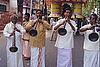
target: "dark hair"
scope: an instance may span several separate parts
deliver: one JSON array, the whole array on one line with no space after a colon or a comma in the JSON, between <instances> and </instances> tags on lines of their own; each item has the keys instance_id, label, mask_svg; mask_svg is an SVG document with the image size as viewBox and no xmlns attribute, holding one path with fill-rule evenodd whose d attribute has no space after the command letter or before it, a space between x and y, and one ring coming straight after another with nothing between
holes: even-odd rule
<instances>
[{"instance_id":1,"label":"dark hair","mask_svg":"<svg viewBox=\"0 0 100 67\"><path fill-rule=\"evenodd\" d=\"M25 13L26 16L30 17L30 14L29 13Z\"/></svg>"},{"instance_id":2,"label":"dark hair","mask_svg":"<svg viewBox=\"0 0 100 67\"><path fill-rule=\"evenodd\" d=\"M64 11L66 8L68 9L71 9L70 5L66 4L65 3L62 7Z\"/></svg>"},{"instance_id":3,"label":"dark hair","mask_svg":"<svg viewBox=\"0 0 100 67\"><path fill-rule=\"evenodd\" d=\"M36 13L39 11L40 11L42 15L43 13L43 11L39 9L38 10L37 8Z\"/></svg>"},{"instance_id":4,"label":"dark hair","mask_svg":"<svg viewBox=\"0 0 100 67\"><path fill-rule=\"evenodd\" d=\"M18 16L15 14L14 14L10 17L11 19L11 20L15 18L18 19Z\"/></svg>"},{"instance_id":5,"label":"dark hair","mask_svg":"<svg viewBox=\"0 0 100 67\"><path fill-rule=\"evenodd\" d=\"M70 6L71 5L65 4L61 7L63 8L62 13L62 17L66 11L67 10L71 11L72 13L72 10Z\"/></svg>"},{"instance_id":6,"label":"dark hair","mask_svg":"<svg viewBox=\"0 0 100 67\"><path fill-rule=\"evenodd\" d=\"M98 16L97 15L97 14L94 13L90 15L90 20L93 15L97 21Z\"/></svg>"}]
</instances>

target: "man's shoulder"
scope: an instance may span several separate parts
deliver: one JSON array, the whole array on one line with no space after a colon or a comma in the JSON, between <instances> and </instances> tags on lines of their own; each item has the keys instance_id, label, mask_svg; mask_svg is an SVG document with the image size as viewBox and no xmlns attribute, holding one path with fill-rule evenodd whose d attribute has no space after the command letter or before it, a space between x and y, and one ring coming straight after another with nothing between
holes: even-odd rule
<instances>
[{"instance_id":1,"label":"man's shoulder","mask_svg":"<svg viewBox=\"0 0 100 67\"><path fill-rule=\"evenodd\" d=\"M61 19L60 19L56 22L59 23L60 23L64 21L66 19L63 18Z\"/></svg>"},{"instance_id":2,"label":"man's shoulder","mask_svg":"<svg viewBox=\"0 0 100 67\"><path fill-rule=\"evenodd\" d=\"M21 26L23 26L19 23L18 23L15 25Z\"/></svg>"},{"instance_id":3,"label":"man's shoulder","mask_svg":"<svg viewBox=\"0 0 100 67\"><path fill-rule=\"evenodd\" d=\"M65 20L65 18L61 18L63 19L59 19L59 21Z\"/></svg>"},{"instance_id":4,"label":"man's shoulder","mask_svg":"<svg viewBox=\"0 0 100 67\"><path fill-rule=\"evenodd\" d=\"M5 25L7 26L13 24L10 22Z\"/></svg>"},{"instance_id":5,"label":"man's shoulder","mask_svg":"<svg viewBox=\"0 0 100 67\"><path fill-rule=\"evenodd\" d=\"M49 21L43 20L42 19L43 22L47 22Z\"/></svg>"},{"instance_id":6,"label":"man's shoulder","mask_svg":"<svg viewBox=\"0 0 100 67\"><path fill-rule=\"evenodd\" d=\"M82 26L82 28L86 28L90 26L90 24L89 24Z\"/></svg>"},{"instance_id":7,"label":"man's shoulder","mask_svg":"<svg viewBox=\"0 0 100 67\"><path fill-rule=\"evenodd\" d=\"M47 21L45 20L41 21L43 22L43 25L49 25L51 24Z\"/></svg>"},{"instance_id":8,"label":"man's shoulder","mask_svg":"<svg viewBox=\"0 0 100 67\"><path fill-rule=\"evenodd\" d=\"M76 21L71 19L71 20L69 21L74 22Z\"/></svg>"}]
</instances>

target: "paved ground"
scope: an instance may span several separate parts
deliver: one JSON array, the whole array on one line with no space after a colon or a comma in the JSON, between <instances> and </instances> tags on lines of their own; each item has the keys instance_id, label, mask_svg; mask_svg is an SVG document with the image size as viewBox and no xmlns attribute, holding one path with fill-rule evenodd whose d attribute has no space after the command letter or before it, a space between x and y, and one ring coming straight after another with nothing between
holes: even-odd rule
<instances>
[{"instance_id":1,"label":"paved ground","mask_svg":"<svg viewBox=\"0 0 100 67\"><path fill-rule=\"evenodd\" d=\"M0 37L0 67L6 67L6 52L5 47L6 41L5 43L4 38L1 34Z\"/></svg>"},{"instance_id":2,"label":"paved ground","mask_svg":"<svg viewBox=\"0 0 100 67\"><path fill-rule=\"evenodd\" d=\"M46 67L56 67L56 59L57 59L56 57L57 53L56 55L57 51L57 50L54 46L55 41L54 43L54 41L50 41L50 31L48 31L46 39ZM80 36L75 36L75 48L73 50L73 67L82 67L83 63L83 59L82 61L83 57L83 51L82 47L83 41L83 36L79 35ZM6 44L5 39L2 35L1 33L0 42L0 67L6 67L6 53L5 46ZM25 67L29 67L29 62L31 61L25 61L24 59L24 65Z\"/></svg>"}]
</instances>

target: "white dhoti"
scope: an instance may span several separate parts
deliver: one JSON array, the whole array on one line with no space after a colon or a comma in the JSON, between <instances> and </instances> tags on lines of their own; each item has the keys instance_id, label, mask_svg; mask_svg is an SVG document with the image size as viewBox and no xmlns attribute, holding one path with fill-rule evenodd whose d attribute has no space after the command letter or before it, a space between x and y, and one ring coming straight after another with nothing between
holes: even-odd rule
<instances>
[{"instance_id":1,"label":"white dhoti","mask_svg":"<svg viewBox=\"0 0 100 67\"><path fill-rule=\"evenodd\" d=\"M23 63L22 52L22 44L16 44L16 46L18 49L18 51L16 52L10 52L9 48L12 46L12 45L8 43L7 48L6 46L7 52L7 67L23 67Z\"/></svg>"},{"instance_id":2,"label":"white dhoti","mask_svg":"<svg viewBox=\"0 0 100 67\"><path fill-rule=\"evenodd\" d=\"M18 53L14 53L10 52L7 56L7 67L23 67L23 65L22 54Z\"/></svg>"},{"instance_id":3,"label":"white dhoti","mask_svg":"<svg viewBox=\"0 0 100 67\"><path fill-rule=\"evenodd\" d=\"M84 51L84 67L99 67L99 54L100 52L98 51L85 50Z\"/></svg>"},{"instance_id":4,"label":"white dhoti","mask_svg":"<svg viewBox=\"0 0 100 67\"><path fill-rule=\"evenodd\" d=\"M58 48L58 52L57 61L57 67L72 67L72 49L70 49Z\"/></svg>"},{"instance_id":5,"label":"white dhoti","mask_svg":"<svg viewBox=\"0 0 100 67\"><path fill-rule=\"evenodd\" d=\"M39 50L39 48L31 48L31 66L29 67L37 67L38 63ZM41 57L41 66L39 67L45 67L45 48L42 48Z\"/></svg>"}]
</instances>

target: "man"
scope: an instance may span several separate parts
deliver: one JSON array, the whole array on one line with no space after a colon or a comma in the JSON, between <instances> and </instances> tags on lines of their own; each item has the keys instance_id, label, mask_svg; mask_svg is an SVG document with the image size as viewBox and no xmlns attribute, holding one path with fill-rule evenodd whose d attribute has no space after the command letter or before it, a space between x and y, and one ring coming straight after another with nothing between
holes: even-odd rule
<instances>
[{"instance_id":1,"label":"man","mask_svg":"<svg viewBox=\"0 0 100 67\"><path fill-rule=\"evenodd\" d=\"M30 50L29 39L30 35L26 32L23 36L23 55L25 59L25 60L29 60L30 58ZM25 27L29 22L33 22L30 20L30 14L29 13L25 13L23 25Z\"/></svg>"},{"instance_id":2,"label":"man","mask_svg":"<svg viewBox=\"0 0 100 67\"><path fill-rule=\"evenodd\" d=\"M86 25L80 28L81 35L83 32L84 36L84 67L99 67L99 52L100 54L99 47L99 40L100 38L97 39L97 41L93 41L90 39L89 38L90 34L93 33L94 29L96 34L97 32L98 36L99 34L96 29L97 29L96 25L97 27L97 18L98 18L96 14L91 14L90 16L90 20L89 24ZM92 37L92 39L93 39L93 38Z\"/></svg>"},{"instance_id":3,"label":"man","mask_svg":"<svg viewBox=\"0 0 100 67\"><path fill-rule=\"evenodd\" d=\"M31 63L30 67L45 67L45 42L46 30L49 29L47 30L52 29L52 26L50 24L49 25L47 21L43 20L42 19L42 11L41 10L37 10L36 13L37 19L35 20L32 21L34 22L30 22L26 25L25 29L30 32L31 29L33 28L37 30L37 35L35 36L31 36L30 34L30 38L29 43L31 46Z\"/></svg>"},{"instance_id":4,"label":"man","mask_svg":"<svg viewBox=\"0 0 100 67\"><path fill-rule=\"evenodd\" d=\"M22 53L22 39L21 41L22 34L26 32L24 28L19 24L18 25L17 19L18 21L18 17L14 14L11 18L11 22L7 24L6 25L4 29L3 33L6 38L7 42L6 48L7 52L7 67L23 67ZM16 52L12 52L8 49L13 46L14 45L18 48L18 51ZM15 43L16 44L14 44L14 43Z\"/></svg>"},{"instance_id":5,"label":"man","mask_svg":"<svg viewBox=\"0 0 100 67\"><path fill-rule=\"evenodd\" d=\"M77 29L75 21L71 20L71 16L72 12L71 11L71 7L67 7L67 8L63 10L63 17L65 17L59 20L58 21L54 28L54 30L58 30L58 32L60 28L64 27L67 31L68 32L64 35L57 34L59 35L57 35L57 39L55 45L56 46L58 50L57 57L57 67L72 67L72 48L74 47L74 43L73 40L74 42L73 37L74 39L73 35L76 30L77 30L76 27Z\"/></svg>"}]
</instances>

